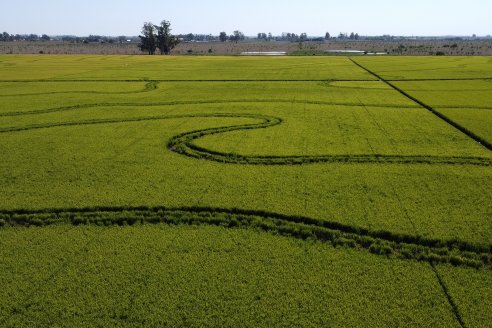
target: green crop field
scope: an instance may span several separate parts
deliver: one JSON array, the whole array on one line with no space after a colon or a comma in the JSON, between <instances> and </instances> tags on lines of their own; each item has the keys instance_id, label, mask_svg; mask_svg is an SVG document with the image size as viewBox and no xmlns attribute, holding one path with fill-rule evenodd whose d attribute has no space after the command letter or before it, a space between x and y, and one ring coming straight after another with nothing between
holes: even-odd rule
<instances>
[{"instance_id":1,"label":"green crop field","mask_svg":"<svg viewBox=\"0 0 492 328\"><path fill-rule=\"evenodd\" d=\"M456 58L404 57L285 57L279 58L213 57L1 55L0 60L0 222L0 327L149 326L403 326L488 327L492 321L492 61L491 57Z\"/></svg>"}]
</instances>

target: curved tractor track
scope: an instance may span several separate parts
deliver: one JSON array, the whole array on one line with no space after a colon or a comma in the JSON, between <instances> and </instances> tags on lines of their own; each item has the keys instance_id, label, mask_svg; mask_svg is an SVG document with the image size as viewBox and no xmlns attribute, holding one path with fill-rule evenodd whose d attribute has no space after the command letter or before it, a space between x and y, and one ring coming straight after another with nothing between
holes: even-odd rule
<instances>
[{"instance_id":1,"label":"curved tractor track","mask_svg":"<svg viewBox=\"0 0 492 328\"><path fill-rule=\"evenodd\" d=\"M232 228L251 228L269 232L279 235L293 237L301 239L311 239L331 244L336 247L345 247L368 251L374 254L393 258L422 261L432 263L447 263L457 266L491 269L492 251L492 245L480 245L454 239L444 240L394 233L387 231L373 230L347 225L332 221L320 220L307 217L286 215L262 211L205 207L183 207L175 208L143 206L139 207L99 207L75 209L57 209L0 211L0 226L44 226L56 224L89 225L107 226L112 225L157 224L179 224L200 225L204 224Z\"/></svg>"},{"instance_id":2,"label":"curved tractor track","mask_svg":"<svg viewBox=\"0 0 492 328\"><path fill-rule=\"evenodd\" d=\"M105 95L117 95L136 94L149 92L158 89L159 85L159 81L150 81L145 84L144 88L140 90L130 91L116 91L112 92L108 91L109 92L101 91L59 91L47 92L31 93L9 94L0 94L0 97L12 97L35 96L48 95L71 94L87 94L94 95L92 94ZM63 82L62 80L58 82Z\"/></svg>"},{"instance_id":3,"label":"curved tractor track","mask_svg":"<svg viewBox=\"0 0 492 328\"><path fill-rule=\"evenodd\" d=\"M109 124L187 118L237 118L258 119L260 123L227 126L191 131L176 135L169 140L167 145L168 149L179 154L194 158L214 161L222 163L262 165L293 165L323 163L383 163L406 164L438 164L491 166L492 159L484 157L436 156L424 155L398 155L376 154L354 154L324 155L260 156L252 156L220 152L198 146L193 141L206 136L226 133L234 131L242 131L269 128L279 125L283 122L282 118L273 116L256 114L243 114L226 113L220 114L173 115L169 116L150 116L122 119L106 119L40 124L34 124L18 127L0 128L0 133L6 133L60 127L85 125Z\"/></svg>"}]
</instances>

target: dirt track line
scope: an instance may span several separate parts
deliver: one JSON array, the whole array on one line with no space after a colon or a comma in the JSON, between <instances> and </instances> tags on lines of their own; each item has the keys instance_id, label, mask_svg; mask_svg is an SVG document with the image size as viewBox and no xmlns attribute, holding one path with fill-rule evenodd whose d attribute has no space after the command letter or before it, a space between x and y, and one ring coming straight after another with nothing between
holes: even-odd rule
<instances>
[{"instance_id":1,"label":"dirt track line","mask_svg":"<svg viewBox=\"0 0 492 328\"><path fill-rule=\"evenodd\" d=\"M45 209L39 210L0 210L0 218L3 226L23 227L36 226L45 226L57 224L110 226L115 225L156 224L168 224L211 225L229 228L252 228L301 239L313 239L337 246L353 248L392 258L422 261L430 263L448 263L452 265L491 269L492 245L476 244L456 239L433 239L416 235L409 235L377 230L371 230L334 221L322 220L308 217L275 213L257 210L230 209L209 207L178 207L174 208L162 207L113 207L106 207Z\"/></svg>"},{"instance_id":2,"label":"dirt track line","mask_svg":"<svg viewBox=\"0 0 492 328\"><path fill-rule=\"evenodd\" d=\"M332 102L302 100L282 99L254 99L233 99L231 100L220 100L198 101L174 101L150 103L95 103L69 106L40 110L24 111L0 113L0 117L20 116L42 114L74 110L88 109L102 107L115 107L119 106L124 107L132 106L137 107L175 106L184 105L197 105L220 104L251 103L277 103L302 104L332 106L355 107L384 108L390 108L399 109L403 108L407 109L416 108L421 108L418 106L411 105L383 104L361 104L360 102L356 103Z\"/></svg>"},{"instance_id":3,"label":"dirt track line","mask_svg":"<svg viewBox=\"0 0 492 328\"><path fill-rule=\"evenodd\" d=\"M32 93L10 94L0 94L0 97L13 97L34 96L50 95L63 94L83 94L112 95L116 95L135 94L144 93L152 91L158 89L159 81L153 81L145 84L144 89L140 90L121 92L113 92L91 91L64 91L46 92Z\"/></svg>"},{"instance_id":4,"label":"dirt track line","mask_svg":"<svg viewBox=\"0 0 492 328\"><path fill-rule=\"evenodd\" d=\"M492 151L492 144L483 138L477 135L468 129L462 126L449 118L432 107L424 103L390 82L386 80L376 73L366 68L351 58L348 59L354 63L354 64L365 70L403 95L426 109L439 118L455 128L484 147L491 151Z\"/></svg>"},{"instance_id":5,"label":"dirt track line","mask_svg":"<svg viewBox=\"0 0 492 328\"><path fill-rule=\"evenodd\" d=\"M435 266L435 264L431 263L430 265L442 290L450 306L454 316L462 328L466 328L466 326L458 307L456 303L452 297L448 289L441 276L437 270Z\"/></svg>"},{"instance_id":6,"label":"dirt track line","mask_svg":"<svg viewBox=\"0 0 492 328\"><path fill-rule=\"evenodd\" d=\"M378 81L373 79L325 79L253 79L214 79L210 80L204 79L185 79L181 80L177 79L136 79L116 80L94 79L63 79L55 80L57 79L50 80L36 79L31 80L0 80L0 83L18 83L47 82L171 82L176 83L199 82L221 83L222 82L292 82L373 82Z\"/></svg>"},{"instance_id":7,"label":"dirt track line","mask_svg":"<svg viewBox=\"0 0 492 328\"><path fill-rule=\"evenodd\" d=\"M108 119L66 122L47 124L36 124L19 127L0 128L0 133L10 133L41 129L60 127L137 122L160 120L191 118L237 118L258 119L259 123L242 124L190 131L172 137L168 142L167 147L170 151L193 158L231 164L270 165L297 165L321 163L380 163L403 164L435 164L491 166L492 159L484 157L465 157L418 155L407 155L360 154L322 155L313 156L305 155L279 156L247 156L231 153L224 153L215 151L195 145L193 141L206 136L236 131L269 128L280 124L284 121L280 117L252 114L224 114L177 115L171 116L152 116L121 119Z\"/></svg>"}]
</instances>

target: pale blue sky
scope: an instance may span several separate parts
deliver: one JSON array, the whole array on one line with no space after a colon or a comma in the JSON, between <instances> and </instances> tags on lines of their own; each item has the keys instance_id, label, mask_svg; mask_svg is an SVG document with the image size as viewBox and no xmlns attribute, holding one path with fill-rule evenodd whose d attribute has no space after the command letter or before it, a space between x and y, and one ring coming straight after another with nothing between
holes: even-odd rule
<instances>
[{"instance_id":1,"label":"pale blue sky","mask_svg":"<svg viewBox=\"0 0 492 328\"><path fill-rule=\"evenodd\" d=\"M323 35L327 31L334 35L340 32L357 32L362 35L379 35L383 34L404 35L492 35L492 0L413 0L409 1L397 0L305 0L301 1L281 0L203 0L144 0L138 1L120 0L3 0L0 9L0 32L5 31L12 33L62 34L83 35L93 34L108 35L138 35L143 22L150 21L157 23L164 19L171 21L174 33L190 33L217 34L221 31L231 32L237 28L247 35L255 35L259 32L278 34L283 32L308 33L308 35Z\"/></svg>"}]
</instances>

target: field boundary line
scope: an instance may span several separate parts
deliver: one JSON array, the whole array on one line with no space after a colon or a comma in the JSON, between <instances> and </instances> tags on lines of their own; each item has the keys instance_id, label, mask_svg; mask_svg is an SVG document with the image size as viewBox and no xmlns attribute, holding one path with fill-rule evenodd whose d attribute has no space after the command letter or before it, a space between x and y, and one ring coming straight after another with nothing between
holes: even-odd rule
<instances>
[{"instance_id":1,"label":"field boundary line","mask_svg":"<svg viewBox=\"0 0 492 328\"><path fill-rule=\"evenodd\" d=\"M434 263L430 263L430 265L445 296L450 306L454 316L462 328L466 328L465 322L464 321L459 310L457 303L456 303L451 295L449 290L443 280L436 267Z\"/></svg>"},{"instance_id":2,"label":"field boundary line","mask_svg":"<svg viewBox=\"0 0 492 328\"><path fill-rule=\"evenodd\" d=\"M429 111L436 116L445 122L458 130L484 147L491 151L492 151L492 144L483 138L475 134L475 133L452 120L437 110L421 101L390 82L386 80L376 73L366 68L351 58L348 59L354 63L354 64L365 70L380 80L385 83L404 96L418 104Z\"/></svg>"}]
</instances>

